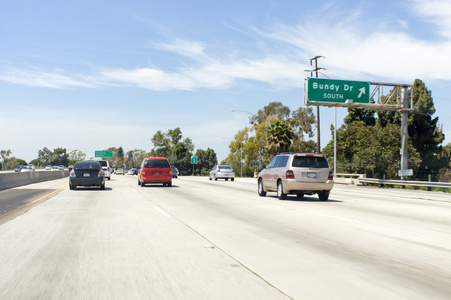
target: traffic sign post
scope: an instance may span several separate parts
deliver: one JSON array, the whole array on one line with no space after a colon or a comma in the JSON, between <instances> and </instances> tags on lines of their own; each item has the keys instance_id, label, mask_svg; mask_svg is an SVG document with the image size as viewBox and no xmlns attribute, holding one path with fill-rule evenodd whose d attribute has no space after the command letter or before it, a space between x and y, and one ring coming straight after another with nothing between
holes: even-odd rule
<instances>
[{"instance_id":1,"label":"traffic sign post","mask_svg":"<svg viewBox=\"0 0 451 300\"><path fill-rule=\"evenodd\" d=\"M193 165L193 169L192 176L194 176L194 165L198 163L198 157L196 156L192 156L191 159L191 164Z\"/></svg>"},{"instance_id":2,"label":"traffic sign post","mask_svg":"<svg viewBox=\"0 0 451 300\"><path fill-rule=\"evenodd\" d=\"M341 80L318 78L307 78L306 93L306 103L315 102L349 103L370 103L370 82L362 81L355 81Z\"/></svg>"},{"instance_id":3,"label":"traffic sign post","mask_svg":"<svg viewBox=\"0 0 451 300\"><path fill-rule=\"evenodd\" d=\"M95 157L113 157L113 151L95 151Z\"/></svg>"},{"instance_id":4,"label":"traffic sign post","mask_svg":"<svg viewBox=\"0 0 451 300\"><path fill-rule=\"evenodd\" d=\"M398 176L401 177L413 176L413 169L406 169L402 170L398 170Z\"/></svg>"}]
</instances>

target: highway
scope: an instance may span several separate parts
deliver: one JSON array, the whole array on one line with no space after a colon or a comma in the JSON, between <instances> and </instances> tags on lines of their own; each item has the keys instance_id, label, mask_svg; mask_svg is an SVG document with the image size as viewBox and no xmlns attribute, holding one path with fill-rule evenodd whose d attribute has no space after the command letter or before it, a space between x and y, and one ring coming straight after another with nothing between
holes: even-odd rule
<instances>
[{"instance_id":1,"label":"highway","mask_svg":"<svg viewBox=\"0 0 451 300\"><path fill-rule=\"evenodd\" d=\"M273 192L264 197L258 197L256 179L238 178L234 181L209 181L207 177L181 177L174 179L172 187L153 186L139 187L136 176L114 176L106 184L106 190L88 189L69 190L66 178L0 191L0 299L379 299L451 299L451 195L438 192L384 189L335 184L328 202L319 201L316 195L300 199L289 196L282 202Z\"/></svg>"}]
</instances>

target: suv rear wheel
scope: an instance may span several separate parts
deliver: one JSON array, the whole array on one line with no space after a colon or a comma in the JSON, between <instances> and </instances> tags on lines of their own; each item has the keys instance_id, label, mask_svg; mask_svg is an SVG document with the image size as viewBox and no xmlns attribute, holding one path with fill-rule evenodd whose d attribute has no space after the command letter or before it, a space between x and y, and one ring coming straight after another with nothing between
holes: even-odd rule
<instances>
[{"instance_id":1,"label":"suv rear wheel","mask_svg":"<svg viewBox=\"0 0 451 300\"><path fill-rule=\"evenodd\" d=\"M283 193L283 184L281 180L279 180L277 184L277 195L278 199L282 200L286 199L287 195L288 194Z\"/></svg>"},{"instance_id":2,"label":"suv rear wheel","mask_svg":"<svg viewBox=\"0 0 451 300\"><path fill-rule=\"evenodd\" d=\"M319 193L318 195L320 200L323 201L327 201L329 197L329 193L327 192L322 192L324 193Z\"/></svg>"}]
</instances>

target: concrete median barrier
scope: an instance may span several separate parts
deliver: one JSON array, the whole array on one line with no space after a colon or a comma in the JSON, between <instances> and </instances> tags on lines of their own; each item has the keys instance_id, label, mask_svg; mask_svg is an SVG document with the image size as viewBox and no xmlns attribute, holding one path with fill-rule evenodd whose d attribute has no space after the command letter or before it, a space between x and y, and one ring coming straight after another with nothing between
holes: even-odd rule
<instances>
[{"instance_id":1,"label":"concrete median barrier","mask_svg":"<svg viewBox=\"0 0 451 300\"><path fill-rule=\"evenodd\" d=\"M51 171L37 170L37 171L21 173L0 173L0 190L16 187L33 183L63 178L69 176L70 172L69 170Z\"/></svg>"}]
</instances>

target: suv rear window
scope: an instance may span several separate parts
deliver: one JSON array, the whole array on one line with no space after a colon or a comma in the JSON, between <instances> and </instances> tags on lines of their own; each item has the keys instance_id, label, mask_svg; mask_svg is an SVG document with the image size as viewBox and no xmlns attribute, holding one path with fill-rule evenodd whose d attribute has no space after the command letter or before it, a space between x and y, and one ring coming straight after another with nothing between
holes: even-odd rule
<instances>
[{"instance_id":1,"label":"suv rear window","mask_svg":"<svg viewBox=\"0 0 451 300\"><path fill-rule=\"evenodd\" d=\"M292 167L297 167L318 168L329 168L329 166L327 160L323 157L300 156L295 156L292 163Z\"/></svg>"},{"instance_id":2,"label":"suv rear window","mask_svg":"<svg viewBox=\"0 0 451 300\"><path fill-rule=\"evenodd\" d=\"M147 160L144 165L143 167L146 168L170 168L169 162L166 160Z\"/></svg>"},{"instance_id":3,"label":"suv rear window","mask_svg":"<svg viewBox=\"0 0 451 300\"><path fill-rule=\"evenodd\" d=\"M98 161L102 167L107 167L107 161Z\"/></svg>"},{"instance_id":4,"label":"suv rear window","mask_svg":"<svg viewBox=\"0 0 451 300\"><path fill-rule=\"evenodd\" d=\"M100 170L101 168L100 164L97 162L76 162L74 166L74 170Z\"/></svg>"}]
</instances>

